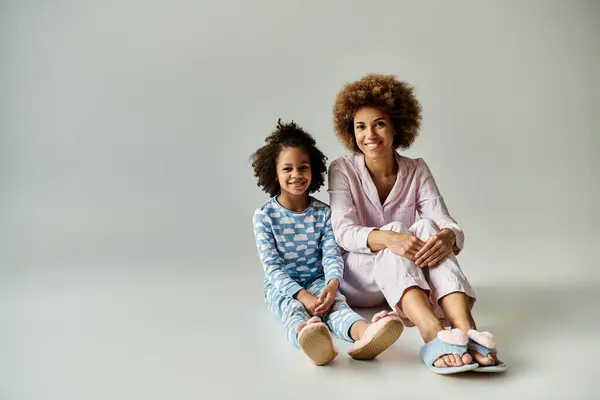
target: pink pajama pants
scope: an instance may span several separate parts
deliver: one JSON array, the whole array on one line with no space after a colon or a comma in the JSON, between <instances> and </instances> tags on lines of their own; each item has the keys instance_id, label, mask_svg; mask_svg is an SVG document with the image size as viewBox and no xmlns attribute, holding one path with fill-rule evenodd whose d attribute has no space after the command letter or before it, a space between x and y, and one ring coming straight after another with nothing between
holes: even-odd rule
<instances>
[{"instance_id":1,"label":"pink pajama pants","mask_svg":"<svg viewBox=\"0 0 600 400\"><path fill-rule=\"evenodd\" d=\"M471 308L475 301L475 294L468 281L461 269L455 256L451 254L441 261L436 267L424 268L417 267L412 260L396 255L387 248L374 254L367 254L347 252L343 255L345 263L344 273L340 290L345 296L349 305L356 307L374 307L380 305L386 301L392 309L397 311L405 326L415 326L412 322L404 315L398 305L405 291L412 287L419 287L428 293L432 310L445 326L449 325L439 304L439 300L450 293L461 292L469 296ZM379 229L389 231L410 233L424 241L440 230L432 220L422 219L408 227L399 222L392 222Z\"/></svg>"}]
</instances>

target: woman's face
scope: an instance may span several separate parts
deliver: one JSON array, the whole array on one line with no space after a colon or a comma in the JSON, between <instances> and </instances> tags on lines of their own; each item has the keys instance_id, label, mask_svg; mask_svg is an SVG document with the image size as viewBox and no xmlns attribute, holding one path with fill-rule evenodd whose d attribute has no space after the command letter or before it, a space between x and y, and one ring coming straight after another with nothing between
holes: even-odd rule
<instances>
[{"instance_id":1,"label":"woman's face","mask_svg":"<svg viewBox=\"0 0 600 400\"><path fill-rule=\"evenodd\" d=\"M376 158L385 155L387 156L393 149L394 136L396 133L388 114L383 112L376 108L370 107L361 107L355 114L353 123L355 139L358 147L365 156L372 158Z\"/></svg>"}]
</instances>

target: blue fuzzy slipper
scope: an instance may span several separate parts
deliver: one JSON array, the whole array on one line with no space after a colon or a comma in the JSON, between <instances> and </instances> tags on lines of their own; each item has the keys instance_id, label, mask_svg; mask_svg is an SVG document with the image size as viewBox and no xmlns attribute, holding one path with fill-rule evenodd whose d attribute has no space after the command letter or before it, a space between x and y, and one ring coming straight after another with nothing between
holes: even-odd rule
<instances>
[{"instance_id":1,"label":"blue fuzzy slipper","mask_svg":"<svg viewBox=\"0 0 600 400\"><path fill-rule=\"evenodd\" d=\"M493 335L488 332L481 332L474 330L470 330L467 334L469 338L468 349L476 352L486 357L490 354L497 356L497 351ZM480 366L473 372L486 372L493 373L504 372L507 370L507 366L502 362L498 360L499 364L492 366Z\"/></svg>"},{"instance_id":2,"label":"blue fuzzy slipper","mask_svg":"<svg viewBox=\"0 0 600 400\"><path fill-rule=\"evenodd\" d=\"M449 374L454 374L477 369L480 366L476 363L473 363L458 367L436 367L432 364L441 356L452 354L457 354L461 356L467 352L467 346L469 339L465 333L457 329L450 331L446 330L438 332L437 337L433 340L427 343L421 348L420 355L422 360L430 370L438 374L446 375Z\"/></svg>"}]
</instances>

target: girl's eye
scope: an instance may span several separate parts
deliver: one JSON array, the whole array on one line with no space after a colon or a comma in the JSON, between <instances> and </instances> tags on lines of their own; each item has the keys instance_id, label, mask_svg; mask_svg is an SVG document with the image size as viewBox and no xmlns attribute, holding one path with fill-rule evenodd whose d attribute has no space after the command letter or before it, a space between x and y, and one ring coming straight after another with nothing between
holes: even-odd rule
<instances>
[{"instance_id":1,"label":"girl's eye","mask_svg":"<svg viewBox=\"0 0 600 400\"><path fill-rule=\"evenodd\" d=\"M362 125L360 125L355 128L358 130L364 130L364 126Z\"/></svg>"},{"instance_id":2,"label":"girl's eye","mask_svg":"<svg viewBox=\"0 0 600 400\"><path fill-rule=\"evenodd\" d=\"M384 125L386 124L382 121L378 121L380 122L377 122L377 126L380 127L386 126Z\"/></svg>"},{"instance_id":3,"label":"girl's eye","mask_svg":"<svg viewBox=\"0 0 600 400\"><path fill-rule=\"evenodd\" d=\"M308 166L303 166L299 168L302 170L307 170L308 168Z\"/></svg>"},{"instance_id":4,"label":"girl's eye","mask_svg":"<svg viewBox=\"0 0 600 400\"><path fill-rule=\"evenodd\" d=\"M282 169L287 172L291 171L291 168L290 167L286 167Z\"/></svg>"}]
</instances>

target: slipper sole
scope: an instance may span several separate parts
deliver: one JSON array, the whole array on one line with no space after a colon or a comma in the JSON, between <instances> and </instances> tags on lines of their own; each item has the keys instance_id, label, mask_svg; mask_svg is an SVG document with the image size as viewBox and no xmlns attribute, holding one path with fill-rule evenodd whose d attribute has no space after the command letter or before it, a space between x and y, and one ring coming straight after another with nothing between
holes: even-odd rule
<instances>
[{"instance_id":1,"label":"slipper sole","mask_svg":"<svg viewBox=\"0 0 600 400\"><path fill-rule=\"evenodd\" d=\"M474 371L480 366L476 363L471 364L458 367L443 367L427 366L431 371L437 374L444 375L448 375L461 373L469 371Z\"/></svg>"},{"instance_id":2,"label":"slipper sole","mask_svg":"<svg viewBox=\"0 0 600 400\"><path fill-rule=\"evenodd\" d=\"M473 371L473 372L484 373L499 373L504 372L508 369L506 365L503 363L493 366L481 366Z\"/></svg>"},{"instance_id":3,"label":"slipper sole","mask_svg":"<svg viewBox=\"0 0 600 400\"><path fill-rule=\"evenodd\" d=\"M359 360L372 360L388 348L399 338L403 331L403 324L397 319L391 319L382 326L369 343L353 352L347 353L353 358Z\"/></svg>"},{"instance_id":4,"label":"slipper sole","mask_svg":"<svg viewBox=\"0 0 600 400\"><path fill-rule=\"evenodd\" d=\"M321 366L325 365L331 362L337 355L330 332L326 326L321 324L313 327L308 326L299 338L298 341L301 348L304 352L316 365Z\"/></svg>"}]
</instances>

